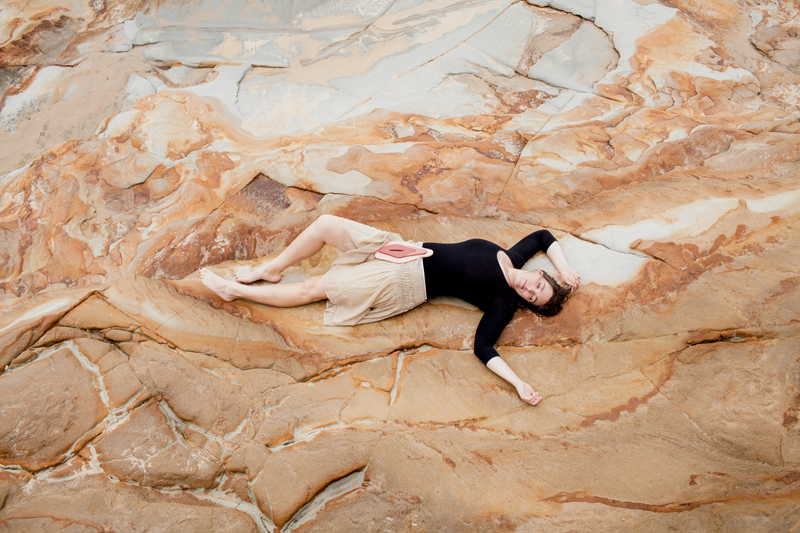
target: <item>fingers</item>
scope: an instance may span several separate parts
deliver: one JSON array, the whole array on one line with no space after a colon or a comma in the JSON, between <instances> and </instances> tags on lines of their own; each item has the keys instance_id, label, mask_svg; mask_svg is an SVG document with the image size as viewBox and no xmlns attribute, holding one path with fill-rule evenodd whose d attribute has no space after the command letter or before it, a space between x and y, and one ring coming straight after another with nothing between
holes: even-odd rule
<instances>
[{"instance_id":1,"label":"fingers","mask_svg":"<svg viewBox=\"0 0 800 533\"><path fill-rule=\"evenodd\" d=\"M579 286L580 282L580 275L576 272L570 268L565 268L565 272L559 272L558 275L561 278L562 282L575 289Z\"/></svg>"},{"instance_id":2,"label":"fingers","mask_svg":"<svg viewBox=\"0 0 800 533\"><path fill-rule=\"evenodd\" d=\"M565 277L565 281L574 289L578 287L580 283L580 275L573 271L566 276Z\"/></svg>"},{"instance_id":3,"label":"fingers","mask_svg":"<svg viewBox=\"0 0 800 533\"><path fill-rule=\"evenodd\" d=\"M536 392L531 389L530 391L525 391L525 394L520 395L521 399L527 403L534 405L538 404L543 398Z\"/></svg>"},{"instance_id":4,"label":"fingers","mask_svg":"<svg viewBox=\"0 0 800 533\"><path fill-rule=\"evenodd\" d=\"M534 391L530 385L526 383L522 383L517 389L518 395L523 401L532 405L536 405L541 401L542 397L535 391Z\"/></svg>"}]
</instances>

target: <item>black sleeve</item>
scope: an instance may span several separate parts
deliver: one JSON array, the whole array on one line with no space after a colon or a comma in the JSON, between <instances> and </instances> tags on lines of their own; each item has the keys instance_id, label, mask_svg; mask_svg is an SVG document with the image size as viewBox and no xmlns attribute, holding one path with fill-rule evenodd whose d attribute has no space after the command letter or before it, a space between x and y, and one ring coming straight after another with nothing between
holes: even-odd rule
<instances>
[{"instance_id":1,"label":"black sleeve","mask_svg":"<svg viewBox=\"0 0 800 533\"><path fill-rule=\"evenodd\" d=\"M494 346L503 330L513 316L516 309L516 305L509 306L507 303L497 302L495 306L485 312L477 328L474 343L474 353L484 364L488 364L491 359L499 356Z\"/></svg>"},{"instance_id":2,"label":"black sleeve","mask_svg":"<svg viewBox=\"0 0 800 533\"><path fill-rule=\"evenodd\" d=\"M556 240L549 231L543 229L530 234L521 240L508 250L507 254L511 260L514 268L520 269L528 260L540 250L546 252L549 248Z\"/></svg>"}]
</instances>

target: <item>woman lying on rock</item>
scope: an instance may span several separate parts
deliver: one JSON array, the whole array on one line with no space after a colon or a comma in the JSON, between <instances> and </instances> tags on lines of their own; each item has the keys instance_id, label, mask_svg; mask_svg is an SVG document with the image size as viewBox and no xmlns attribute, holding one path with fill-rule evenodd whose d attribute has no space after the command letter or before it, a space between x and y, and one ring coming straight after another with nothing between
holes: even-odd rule
<instances>
[{"instance_id":1,"label":"woman lying on rock","mask_svg":"<svg viewBox=\"0 0 800 533\"><path fill-rule=\"evenodd\" d=\"M550 316L557 314L570 291L579 285L580 277L567 263L558 243L548 230L540 230L525 237L508 250L486 240L476 239L454 244L424 243L420 246L402 242L398 234L381 231L353 221L329 215L322 215L296 238L280 255L247 274L238 276L235 282L224 279L207 269L199 269L202 282L225 301L242 298L277 307L292 307L328 299L324 320L325 325L353 325L381 320L403 313L436 296L455 296L483 309L484 314L476 330L474 352L488 368L513 385L522 400L535 406L541 399L540 395L518 377L498 355L493 346L517 309L523 305L539 315ZM319 252L326 243L340 250L340 256L326 274L307 279L301 283L251 286L246 284L259 280L277 283L284 269ZM561 285L545 272L520 270L524 263L540 250L545 250L566 286Z\"/></svg>"}]
</instances>

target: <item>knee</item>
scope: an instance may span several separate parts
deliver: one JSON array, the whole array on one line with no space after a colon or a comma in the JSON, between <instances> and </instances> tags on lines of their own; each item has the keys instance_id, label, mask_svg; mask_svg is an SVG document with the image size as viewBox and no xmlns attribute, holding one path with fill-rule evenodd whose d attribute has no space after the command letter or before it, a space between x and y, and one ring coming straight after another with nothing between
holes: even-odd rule
<instances>
[{"instance_id":1,"label":"knee","mask_svg":"<svg viewBox=\"0 0 800 533\"><path fill-rule=\"evenodd\" d=\"M309 229L319 236L322 237L325 233L326 228L330 226L337 217L327 214L323 214L316 218L313 222L309 227Z\"/></svg>"},{"instance_id":2,"label":"knee","mask_svg":"<svg viewBox=\"0 0 800 533\"><path fill-rule=\"evenodd\" d=\"M325 293L322 282L322 276L316 276L302 281L302 289L304 297L310 301L315 301L328 298Z\"/></svg>"},{"instance_id":3,"label":"knee","mask_svg":"<svg viewBox=\"0 0 800 533\"><path fill-rule=\"evenodd\" d=\"M320 229L324 229L332 226L341 222L342 218L334 215L326 214L322 214L314 221L313 225Z\"/></svg>"},{"instance_id":4,"label":"knee","mask_svg":"<svg viewBox=\"0 0 800 533\"><path fill-rule=\"evenodd\" d=\"M312 293L315 288L315 283L314 278L308 278L303 281L302 284L303 291L306 295L310 295L310 293Z\"/></svg>"},{"instance_id":5,"label":"knee","mask_svg":"<svg viewBox=\"0 0 800 533\"><path fill-rule=\"evenodd\" d=\"M342 235L343 222L345 219L333 215L325 214L317 218L311 227L316 237L340 250L343 250Z\"/></svg>"}]
</instances>

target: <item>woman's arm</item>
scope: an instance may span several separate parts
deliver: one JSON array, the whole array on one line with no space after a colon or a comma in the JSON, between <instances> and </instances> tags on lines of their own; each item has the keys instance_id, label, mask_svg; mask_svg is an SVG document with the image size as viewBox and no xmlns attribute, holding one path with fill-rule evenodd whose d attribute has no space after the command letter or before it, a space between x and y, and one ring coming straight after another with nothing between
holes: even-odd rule
<instances>
[{"instance_id":1,"label":"woman's arm","mask_svg":"<svg viewBox=\"0 0 800 533\"><path fill-rule=\"evenodd\" d=\"M542 399L540 395L532 389L530 385L519 378L501 357L497 356L488 361L487 366L493 372L513 385L516 389L521 399L526 402L532 405L538 404Z\"/></svg>"},{"instance_id":2,"label":"woman's arm","mask_svg":"<svg viewBox=\"0 0 800 533\"><path fill-rule=\"evenodd\" d=\"M568 264L559 243L556 241L551 244L547 250L546 254L558 271L562 281L573 288L577 288L580 283L580 275L571 268Z\"/></svg>"},{"instance_id":3,"label":"woman's arm","mask_svg":"<svg viewBox=\"0 0 800 533\"><path fill-rule=\"evenodd\" d=\"M511 260L514 268L519 269L539 251L546 251L556 240L552 234L547 230L542 229L532 233L522 239L509 249L506 253Z\"/></svg>"},{"instance_id":4,"label":"woman's arm","mask_svg":"<svg viewBox=\"0 0 800 533\"><path fill-rule=\"evenodd\" d=\"M520 379L498 354L494 346L502 331L513 316L515 309L515 305L506 305L501 301L497 301L494 308L487 311L482 318L477 329L474 344L476 356L493 372L513 385L516 389L521 399L526 402L535 405L542 399L534 390L530 385Z\"/></svg>"}]
</instances>

